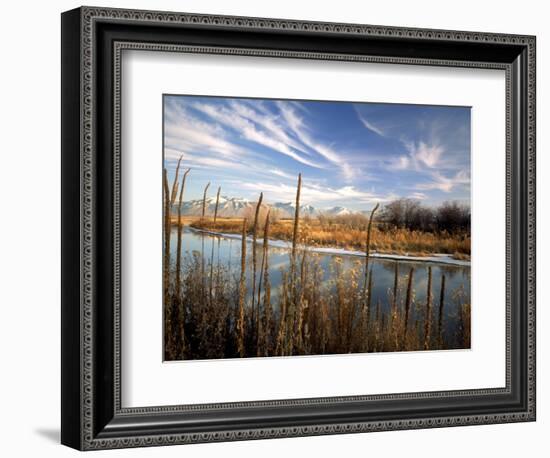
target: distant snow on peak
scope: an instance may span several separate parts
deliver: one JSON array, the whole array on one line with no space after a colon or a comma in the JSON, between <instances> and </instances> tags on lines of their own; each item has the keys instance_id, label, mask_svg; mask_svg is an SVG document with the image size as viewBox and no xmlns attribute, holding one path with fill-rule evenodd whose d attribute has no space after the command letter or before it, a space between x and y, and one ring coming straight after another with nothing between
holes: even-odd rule
<instances>
[{"instance_id":1,"label":"distant snow on peak","mask_svg":"<svg viewBox=\"0 0 550 458\"><path fill-rule=\"evenodd\" d=\"M357 213L345 207L340 206L336 206L323 210L322 212L330 215L337 216L343 216L352 214Z\"/></svg>"},{"instance_id":2,"label":"distant snow on peak","mask_svg":"<svg viewBox=\"0 0 550 458\"><path fill-rule=\"evenodd\" d=\"M223 217L243 217L247 209L251 209L255 207L255 203L243 198L232 198L225 196L220 196L218 203L218 216ZM188 216L202 216L203 200L201 199L197 199L195 200L187 201L182 203L182 214ZM216 196L210 196L206 198L205 205L205 211L207 215L213 215L216 204ZM177 211L177 206L176 204L174 210Z\"/></svg>"},{"instance_id":3,"label":"distant snow on peak","mask_svg":"<svg viewBox=\"0 0 550 458\"><path fill-rule=\"evenodd\" d=\"M229 197L221 194L218 203L218 216L223 217L241 217L250 216L251 212L255 211L257 201L253 201L240 197ZM300 216L316 216L320 214L335 216L342 216L360 213L342 206L337 206L319 209L309 204L300 205ZM280 218L294 218L296 207L295 202L277 202L269 204L264 202L261 206L268 207ZM196 199L182 203L182 214L188 216L202 216L203 199ZM211 216L214 214L216 203L216 196L207 196L205 204L205 210L206 214ZM177 211L177 203L172 210Z\"/></svg>"}]
</instances>

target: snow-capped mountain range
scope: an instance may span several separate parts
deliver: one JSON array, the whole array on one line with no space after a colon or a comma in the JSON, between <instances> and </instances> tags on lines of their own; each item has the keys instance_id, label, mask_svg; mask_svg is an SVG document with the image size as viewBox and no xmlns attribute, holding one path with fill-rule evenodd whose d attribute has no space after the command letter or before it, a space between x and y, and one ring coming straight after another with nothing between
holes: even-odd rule
<instances>
[{"instance_id":1,"label":"snow-capped mountain range","mask_svg":"<svg viewBox=\"0 0 550 458\"><path fill-rule=\"evenodd\" d=\"M242 198L220 196L218 207L218 216L223 217L238 217L251 216L255 210L256 205L256 201L252 201ZM310 205L300 205L300 214L303 216L315 216L321 213L331 215L339 216L353 214L358 212L339 206L329 208L317 209ZM280 218L293 218L295 211L295 202L278 202L270 204L262 204L263 207L269 207L275 210ZM202 199L195 199L197 200L187 201L182 204L182 215L193 216L201 216L203 203ZM213 215L215 209L216 197L207 197L206 202L206 215ZM177 205L174 205L173 212L177 213Z\"/></svg>"}]
</instances>

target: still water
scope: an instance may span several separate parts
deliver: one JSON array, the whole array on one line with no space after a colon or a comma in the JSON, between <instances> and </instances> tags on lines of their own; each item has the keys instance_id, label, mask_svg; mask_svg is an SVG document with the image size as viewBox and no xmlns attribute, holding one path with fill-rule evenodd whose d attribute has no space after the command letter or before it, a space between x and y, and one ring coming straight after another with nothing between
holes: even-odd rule
<instances>
[{"instance_id":1,"label":"still water","mask_svg":"<svg viewBox=\"0 0 550 458\"><path fill-rule=\"evenodd\" d=\"M406 282L410 269L414 266L413 283L413 304L411 310L413 321L421 315L416 308L425 305L427 291L428 267L432 267L432 293L434 313L438 310L442 274L446 277L443 323L446 333L452 335L456 331L459 304L470 303L470 267L444 264L440 263L370 258L369 264L373 274L372 305L380 304L381 314L388 313L391 306L391 297L393 289L396 262L399 276L398 303L403 304L406 288ZM193 252L203 254L206 264L213 262L215 266L224 266L236 284L240 276L241 240L228 237L198 232L186 226L183 233L182 244L182 254L184 262L189 262ZM335 260L339 262L344 275L350 269L362 270L364 265L364 257L337 254L311 253L307 255L317 259L324 273L323 283L329 282L334 273ZM290 249L285 247L271 247L269 249L269 273L271 285L271 296L275 300L280 290L282 271L288 270L290 261ZM177 229L173 228L171 232L171 260L175 260L177 243ZM247 241L247 268L250 273L252 261L252 241ZM261 245L257 246L257 271L259 276L261 261ZM247 293L251 296L252 288L251 275L247 272Z\"/></svg>"}]
</instances>

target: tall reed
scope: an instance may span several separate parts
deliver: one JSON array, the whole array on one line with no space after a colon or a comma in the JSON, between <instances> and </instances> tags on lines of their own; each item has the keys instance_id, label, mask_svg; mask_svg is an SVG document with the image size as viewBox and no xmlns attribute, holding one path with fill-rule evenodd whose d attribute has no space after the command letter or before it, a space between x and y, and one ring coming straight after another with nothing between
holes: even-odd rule
<instances>
[{"instance_id":1,"label":"tall reed","mask_svg":"<svg viewBox=\"0 0 550 458\"><path fill-rule=\"evenodd\" d=\"M403 334L405 341L405 345L408 331L408 325L410 312L410 308L412 300L412 285L413 281L414 267L411 267L410 271L409 271L407 287L405 303L405 313L404 330Z\"/></svg>"},{"instance_id":2,"label":"tall reed","mask_svg":"<svg viewBox=\"0 0 550 458\"><path fill-rule=\"evenodd\" d=\"M295 329L296 321L297 294L296 263L296 255L300 224L300 198L302 182L302 176L299 172L297 187L295 205L295 211L293 227L292 244L291 256L290 275L291 289L290 287L291 300L289 301L287 313L288 314L289 328L287 331L287 340L292 340L297 330Z\"/></svg>"},{"instance_id":3,"label":"tall reed","mask_svg":"<svg viewBox=\"0 0 550 458\"><path fill-rule=\"evenodd\" d=\"M427 350L430 348L431 324L432 306L432 296L431 292L432 286L432 268L430 265L428 268L428 279L427 283L426 304L426 310L424 336L424 349Z\"/></svg>"},{"instance_id":4,"label":"tall reed","mask_svg":"<svg viewBox=\"0 0 550 458\"><path fill-rule=\"evenodd\" d=\"M296 196L295 205L295 211L293 228L292 245L292 249L291 256L294 264L296 254L296 250L298 238L299 229L300 209L300 198L302 179L301 172L298 175L298 180Z\"/></svg>"},{"instance_id":5,"label":"tall reed","mask_svg":"<svg viewBox=\"0 0 550 458\"><path fill-rule=\"evenodd\" d=\"M366 299L363 303L363 322L362 326L364 327L362 338L363 338L362 347L363 351L369 351L369 344L368 340L371 318L371 305L372 301L373 281L372 268L369 275Z\"/></svg>"},{"instance_id":6,"label":"tall reed","mask_svg":"<svg viewBox=\"0 0 550 458\"><path fill-rule=\"evenodd\" d=\"M183 225L181 219L181 213L186 179L191 169L189 167L184 174L179 194L178 209L178 222L177 241L176 264L175 298L178 305L179 336L180 342L179 351L180 357L183 358L185 350L185 328L184 324L185 320L185 308L183 303L181 300L181 262L182 240L182 229Z\"/></svg>"},{"instance_id":7,"label":"tall reed","mask_svg":"<svg viewBox=\"0 0 550 458\"><path fill-rule=\"evenodd\" d=\"M171 207L174 205L177 195L179 184L178 179L180 166L183 156L184 155L181 155L178 161L175 173L175 177L172 186L170 202Z\"/></svg>"},{"instance_id":8,"label":"tall reed","mask_svg":"<svg viewBox=\"0 0 550 458\"><path fill-rule=\"evenodd\" d=\"M246 240L247 218L243 219L241 251L241 268L239 285L238 316L237 328L238 334L238 352L241 357L245 357L245 308L246 286Z\"/></svg>"},{"instance_id":9,"label":"tall reed","mask_svg":"<svg viewBox=\"0 0 550 458\"><path fill-rule=\"evenodd\" d=\"M179 194L178 209L178 226L177 241L176 264L176 280L175 284L176 290L176 297L179 298L181 289L181 258L182 236L182 231L183 225L181 219L182 215L181 213L184 193L187 176L191 170L189 167L184 173L182 182Z\"/></svg>"},{"instance_id":10,"label":"tall reed","mask_svg":"<svg viewBox=\"0 0 550 458\"><path fill-rule=\"evenodd\" d=\"M444 305L445 295L445 284L446 278L443 274L441 278L440 295L439 305L438 324L438 339L440 349L443 345L443 336L442 332L443 318Z\"/></svg>"},{"instance_id":11,"label":"tall reed","mask_svg":"<svg viewBox=\"0 0 550 458\"><path fill-rule=\"evenodd\" d=\"M164 244L163 267L163 298L164 320L164 328L165 358L169 359L171 356L171 346L170 342L172 334L171 323L171 305L169 299L170 264L170 194L166 168L163 168L164 209Z\"/></svg>"},{"instance_id":12,"label":"tall reed","mask_svg":"<svg viewBox=\"0 0 550 458\"><path fill-rule=\"evenodd\" d=\"M201 219L203 219L205 218L206 206L206 202L207 192L210 185L210 182L208 182L204 189L203 198L202 210L202 214Z\"/></svg>"},{"instance_id":13,"label":"tall reed","mask_svg":"<svg viewBox=\"0 0 550 458\"><path fill-rule=\"evenodd\" d=\"M257 249L256 245L257 239L257 233L259 213L262 204L263 196L261 192L256 206L255 213L253 224L252 233L252 268L253 272L252 279L252 321L258 324L255 320L256 311L255 310L255 302L256 280ZM259 317L259 309L258 311L258 319ZM259 301L258 306L259 308Z\"/></svg>"},{"instance_id":14,"label":"tall reed","mask_svg":"<svg viewBox=\"0 0 550 458\"><path fill-rule=\"evenodd\" d=\"M214 273L214 241L212 241L211 253L210 262L210 272L209 295L209 300L211 304L213 299ZM216 198L215 208L214 213L214 224L216 221L221 187L218 187ZM204 207L204 201L203 204Z\"/></svg>"},{"instance_id":15,"label":"tall reed","mask_svg":"<svg viewBox=\"0 0 550 458\"><path fill-rule=\"evenodd\" d=\"M396 309L397 308L398 300L398 283L399 267L399 263L396 261L394 264L394 279L393 290L392 305L392 309Z\"/></svg>"},{"instance_id":16,"label":"tall reed","mask_svg":"<svg viewBox=\"0 0 550 458\"><path fill-rule=\"evenodd\" d=\"M205 270L204 247L204 235L201 235L201 284L203 295L206 291L206 280ZM206 202L207 192L210 185L209 181L204 188L203 197L202 208L201 221L203 221L205 217L206 207Z\"/></svg>"},{"instance_id":17,"label":"tall reed","mask_svg":"<svg viewBox=\"0 0 550 458\"><path fill-rule=\"evenodd\" d=\"M221 186L219 186L217 191L215 207L214 216L214 224L216 223L218 210L219 200L221 190ZM204 215L203 216L204 218Z\"/></svg>"},{"instance_id":18,"label":"tall reed","mask_svg":"<svg viewBox=\"0 0 550 458\"><path fill-rule=\"evenodd\" d=\"M306 283L307 273L307 264L306 262L307 250L303 248L302 255L302 259L300 265L300 292L298 298L297 310L296 337L296 342L297 348L299 352L303 352L304 346L305 345L303 332L304 320L305 309L304 304L304 299Z\"/></svg>"},{"instance_id":19,"label":"tall reed","mask_svg":"<svg viewBox=\"0 0 550 458\"><path fill-rule=\"evenodd\" d=\"M381 303L380 298L377 302L375 320L374 319L376 325L375 332L375 342L374 351L379 351L380 348L382 348L380 336L385 324L380 322L381 310Z\"/></svg>"},{"instance_id":20,"label":"tall reed","mask_svg":"<svg viewBox=\"0 0 550 458\"><path fill-rule=\"evenodd\" d=\"M288 280L288 274L285 270L282 273L282 289L280 301L280 312L278 332L277 331L276 349L275 354L281 356L285 355L286 342L287 322L288 294L287 286Z\"/></svg>"},{"instance_id":21,"label":"tall reed","mask_svg":"<svg viewBox=\"0 0 550 458\"><path fill-rule=\"evenodd\" d=\"M262 279L262 274L263 272L264 292L264 297L263 306L264 316L262 330L263 328L263 340L262 344L263 350L263 355L266 356L270 350L270 342L269 337L271 333L272 310L271 309L271 288L269 276L269 235L270 211L268 210L266 217L264 228L263 253L262 258L262 272L260 278L260 284L258 290L258 304L260 301L260 295ZM259 344L257 349L260 349Z\"/></svg>"},{"instance_id":22,"label":"tall reed","mask_svg":"<svg viewBox=\"0 0 550 458\"><path fill-rule=\"evenodd\" d=\"M367 231L367 235L365 253L365 265L364 280L363 297L366 302L367 285L368 281L369 269L370 247L371 239L372 221L375 213L379 207L379 203L378 202L372 210L370 214Z\"/></svg>"},{"instance_id":23,"label":"tall reed","mask_svg":"<svg viewBox=\"0 0 550 458\"><path fill-rule=\"evenodd\" d=\"M399 279L399 266L398 262L395 262L394 269L394 277L393 290L390 315L391 323L391 333L392 343L395 351L399 349L399 339L398 320L399 316L398 309Z\"/></svg>"}]
</instances>

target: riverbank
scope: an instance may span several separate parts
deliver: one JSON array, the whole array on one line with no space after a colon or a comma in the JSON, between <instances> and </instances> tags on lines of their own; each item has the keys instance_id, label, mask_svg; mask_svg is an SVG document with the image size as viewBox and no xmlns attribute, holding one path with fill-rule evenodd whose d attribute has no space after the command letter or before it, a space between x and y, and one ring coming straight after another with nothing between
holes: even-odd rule
<instances>
[{"instance_id":1,"label":"riverbank","mask_svg":"<svg viewBox=\"0 0 550 458\"><path fill-rule=\"evenodd\" d=\"M457 261L470 262L470 238L460 234L454 234L413 231L405 229L393 229L389 230L380 228L375 224L372 229L371 240L371 251L380 256L387 256L394 260L400 257L424 259L447 257ZM324 250L337 250L342 253L357 253L364 254L365 234L365 228L359 225L341 224L324 224L315 218L304 218L300 226L300 240L309 247L320 252ZM240 236L242 229L242 218L218 218L216 222L211 219L204 219L186 216L182 218L182 223L193 228L220 234L230 234ZM293 230L292 220L273 220L270 225L270 235L272 239L291 243ZM263 227L259 224L258 231L258 238L263 238ZM250 219L248 233L252 231ZM173 222L177 224L177 217Z\"/></svg>"},{"instance_id":2,"label":"riverbank","mask_svg":"<svg viewBox=\"0 0 550 458\"><path fill-rule=\"evenodd\" d=\"M406 254L400 254L382 253L375 251L370 251L370 257L374 259L382 259L409 262L426 262L466 267L470 267L470 260L465 260L455 259L450 255L442 253L433 254L428 256L417 256ZM316 253L343 256L365 257L364 251L341 249L342 248L320 247L307 245L308 251ZM213 236L236 240L241 240L242 236L239 234L220 232L197 228L189 224L188 230ZM291 249L291 243L287 241L274 239L269 239L268 243L270 247L282 249ZM257 238L256 244L263 244L263 238ZM254 238L247 236L247 242L252 243Z\"/></svg>"}]
</instances>

